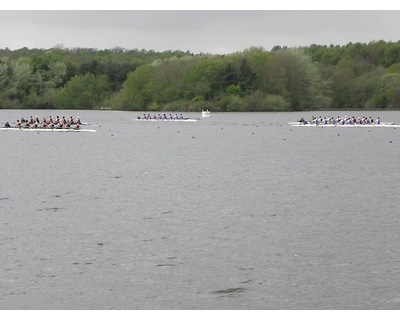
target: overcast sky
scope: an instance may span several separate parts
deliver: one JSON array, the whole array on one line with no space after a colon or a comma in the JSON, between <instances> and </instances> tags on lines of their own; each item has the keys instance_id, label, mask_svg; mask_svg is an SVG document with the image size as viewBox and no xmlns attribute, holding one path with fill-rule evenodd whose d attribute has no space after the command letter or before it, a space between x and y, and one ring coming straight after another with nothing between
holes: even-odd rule
<instances>
[{"instance_id":1,"label":"overcast sky","mask_svg":"<svg viewBox=\"0 0 400 320\"><path fill-rule=\"evenodd\" d=\"M140 49L160 51L169 50L179 50L200 53L226 54L244 50L253 46L260 47L270 51L276 45L292 47L307 46L312 44L331 45L343 45L350 42L368 42L376 40L400 41L400 11L394 10L343 11L321 10L235 10L231 11L219 10L142 10L57 10L53 11L43 10L0 10L0 48L8 48L12 50L24 47L33 48L51 48L56 46L104 49L119 47L130 49Z\"/></svg>"}]
</instances>

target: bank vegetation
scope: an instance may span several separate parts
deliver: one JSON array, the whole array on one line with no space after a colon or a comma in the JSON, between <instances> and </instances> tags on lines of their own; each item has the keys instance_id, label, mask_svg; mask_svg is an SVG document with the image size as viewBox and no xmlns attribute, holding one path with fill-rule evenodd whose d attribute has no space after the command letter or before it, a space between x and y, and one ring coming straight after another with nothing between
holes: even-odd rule
<instances>
[{"instance_id":1,"label":"bank vegetation","mask_svg":"<svg viewBox=\"0 0 400 320\"><path fill-rule=\"evenodd\" d=\"M275 47L269 51L256 47L225 55L205 54L177 51L156 52L151 50L128 50L121 48L102 50L83 48L67 49L63 48L37 49L22 48L17 50L0 49L0 108L51 109L107 109L141 111L199 111L206 108L213 111L246 112L291 111L339 109L400 109L400 42L373 41L369 43L350 43L346 45L312 45L300 48Z\"/></svg>"}]
</instances>

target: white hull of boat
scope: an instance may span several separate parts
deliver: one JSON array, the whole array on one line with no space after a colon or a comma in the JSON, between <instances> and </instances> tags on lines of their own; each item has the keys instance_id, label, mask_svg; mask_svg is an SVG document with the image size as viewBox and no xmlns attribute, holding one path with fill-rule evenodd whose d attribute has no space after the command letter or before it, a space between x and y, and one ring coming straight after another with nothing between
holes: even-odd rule
<instances>
[{"instance_id":1,"label":"white hull of boat","mask_svg":"<svg viewBox=\"0 0 400 320\"><path fill-rule=\"evenodd\" d=\"M60 129L36 128L17 128L11 127L9 128L0 128L1 131L17 131L36 132L96 132L96 130L94 129L68 129L64 128Z\"/></svg>"},{"instance_id":2,"label":"white hull of boat","mask_svg":"<svg viewBox=\"0 0 400 320\"><path fill-rule=\"evenodd\" d=\"M210 117L211 116L210 111L206 110L205 112L203 109L202 113L202 117Z\"/></svg>"}]
</instances>

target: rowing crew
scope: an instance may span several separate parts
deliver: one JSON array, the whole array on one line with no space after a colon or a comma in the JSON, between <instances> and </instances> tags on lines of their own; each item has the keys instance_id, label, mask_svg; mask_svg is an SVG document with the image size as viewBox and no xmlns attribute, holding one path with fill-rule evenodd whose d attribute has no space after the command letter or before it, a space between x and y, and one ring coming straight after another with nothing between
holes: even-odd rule
<instances>
[{"instance_id":1,"label":"rowing crew","mask_svg":"<svg viewBox=\"0 0 400 320\"><path fill-rule=\"evenodd\" d=\"M49 118L43 117L41 121L37 116L34 119L31 115L29 119L25 119L17 120L12 127L17 128L28 128L33 129L37 128L60 129L66 128L79 129L81 124L80 118L78 117L74 120L72 116L67 120L64 115L61 119L58 115L54 120L51 116L47 117ZM11 126L8 121L4 124L6 128L10 128Z\"/></svg>"},{"instance_id":2,"label":"rowing crew","mask_svg":"<svg viewBox=\"0 0 400 320\"><path fill-rule=\"evenodd\" d=\"M138 116L137 120L138 119L139 120L143 119L144 120L183 120L185 119L181 113L179 116L176 113L174 117L171 113L167 116L166 114L161 115L161 114L151 116L150 114L143 114L143 117Z\"/></svg>"},{"instance_id":3,"label":"rowing crew","mask_svg":"<svg viewBox=\"0 0 400 320\"><path fill-rule=\"evenodd\" d=\"M298 121L303 124L309 124L309 123L318 125L319 124L332 124L337 125L335 124L342 125L350 124L355 125L353 124L362 125L366 125L381 124L381 122L380 117L377 117L375 121L372 117L361 117L355 118L354 116L352 117L346 117L348 116L342 117L338 116L337 118L331 117L321 117L321 116L317 118L313 116L312 115L312 120L308 121L303 118L302 118Z\"/></svg>"}]
</instances>

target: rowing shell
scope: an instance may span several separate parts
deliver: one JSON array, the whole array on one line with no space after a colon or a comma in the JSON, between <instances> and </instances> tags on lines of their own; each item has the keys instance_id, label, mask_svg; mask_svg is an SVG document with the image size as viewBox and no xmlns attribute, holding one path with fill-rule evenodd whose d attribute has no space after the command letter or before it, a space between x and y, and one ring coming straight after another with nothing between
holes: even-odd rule
<instances>
[{"instance_id":1,"label":"rowing shell","mask_svg":"<svg viewBox=\"0 0 400 320\"><path fill-rule=\"evenodd\" d=\"M343 124L345 125L339 124L304 124L296 122L291 122L288 124L294 127L352 127L350 128L359 127L369 128L380 127L388 127L395 128L400 127L400 125L397 125L393 123L370 124Z\"/></svg>"},{"instance_id":2,"label":"rowing shell","mask_svg":"<svg viewBox=\"0 0 400 320\"><path fill-rule=\"evenodd\" d=\"M20 131L39 132L96 132L96 130L94 129L77 129L69 128L71 129L63 128L58 129L52 128L54 129L46 128L15 128L11 127L9 128L0 128L1 131Z\"/></svg>"},{"instance_id":3,"label":"rowing shell","mask_svg":"<svg viewBox=\"0 0 400 320\"><path fill-rule=\"evenodd\" d=\"M199 120L197 119L191 118L188 118L184 119L135 119L135 121L150 122L195 122Z\"/></svg>"}]
</instances>

